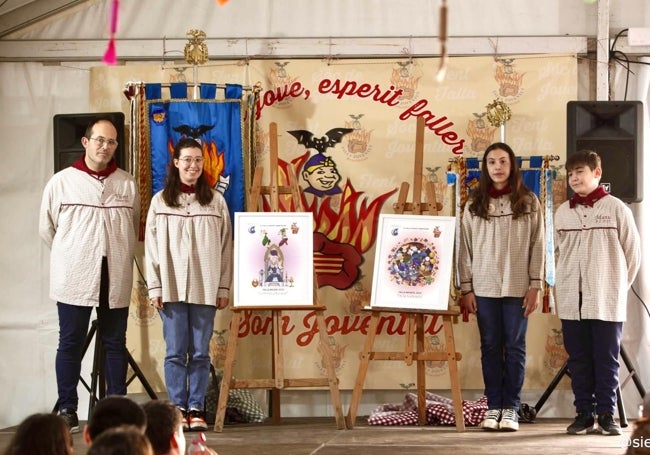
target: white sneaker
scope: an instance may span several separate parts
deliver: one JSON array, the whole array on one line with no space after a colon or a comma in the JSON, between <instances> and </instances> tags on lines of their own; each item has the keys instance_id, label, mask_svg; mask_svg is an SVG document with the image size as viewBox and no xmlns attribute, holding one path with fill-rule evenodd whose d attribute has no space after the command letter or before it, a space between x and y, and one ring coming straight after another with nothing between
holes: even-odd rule
<instances>
[{"instance_id":1,"label":"white sneaker","mask_svg":"<svg viewBox=\"0 0 650 455\"><path fill-rule=\"evenodd\" d=\"M501 420L499 424L499 429L505 431L517 431L519 428L517 409L508 408L510 409L503 409L501 412Z\"/></svg>"},{"instance_id":2,"label":"white sneaker","mask_svg":"<svg viewBox=\"0 0 650 455\"><path fill-rule=\"evenodd\" d=\"M490 409L485 413L484 420L480 423L481 428L489 430L499 430L499 421L501 418L501 409Z\"/></svg>"}]
</instances>

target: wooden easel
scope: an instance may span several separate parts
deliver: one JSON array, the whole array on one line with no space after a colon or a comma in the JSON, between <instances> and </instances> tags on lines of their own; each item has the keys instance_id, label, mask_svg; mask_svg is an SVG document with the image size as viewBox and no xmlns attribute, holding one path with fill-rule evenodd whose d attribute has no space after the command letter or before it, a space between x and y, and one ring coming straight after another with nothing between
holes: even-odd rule
<instances>
[{"instance_id":1,"label":"wooden easel","mask_svg":"<svg viewBox=\"0 0 650 455\"><path fill-rule=\"evenodd\" d=\"M460 384L457 363L461 358L461 354L456 351L453 330L453 319L460 314L459 308L435 311L430 310L383 308L373 307L364 347L360 355L360 364L352 395L347 418L347 428L353 428L370 360L396 360L403 361L409 366L416 362L416 371L418 410L418 423L423 426L426 422L426 378L425 361L446 361L448 364L457 431L465 431ZM422 170L424 138L424 119L419 116L417 122L414 176L413 203L406 202L409 186L408 182L403 182L394 209L397 214L408 210L417 215L426 210L430 215L437 215L442 206L437 203L433 183L428 181L425 185L426 202L421 202L421 196L423 175ZM399 312L407 315L407 332L405 336L405 347L403 352L379 352L373 350L374 343L381 313ZM446 352L426 351L424 341L424 315L442 317L445 339Z\"/></svg>"},{"instance_id":2,"label":"wooden easel","mask_svg":"<svg viewBox=\"0 0 650 455\"><path fill-rule=\"evenodd\" d=\"M220 433L223 429L229 389L234 388L252 388L271 389L271 400L272 406L271 415L273 424L280 424L280 391L285 388L294 387L329 387L332 399L337 429L345 429L345 422L331 350L329 345L324 315L325 306L319 303L317 288L317 282L314 278L314 304L302 306L271 307L267 306L239 308L233 308L233 312L218 403L214 431ZM320 350L323 357L323 364L327 371L327 378L301 378L293 379L285 378L283 348L281 330L282 310L302 310L315 312L319 336ZM241 316L243 310L264 311L271 311L272 323L272 361L273 377L269 379L231 379L238 338L238 329ZM266 187L261 185L263 169L259 167L255 169L250 195L249 204L255 210L260 202L262 193L270 195L271 212L279 212L278 194L291 194L297 206L300 202L300 195L298 186L292 173L289 173L289 186L278 186L278 169L277 124L270 123L270 185Z\"/></svg>"}]
</instances>

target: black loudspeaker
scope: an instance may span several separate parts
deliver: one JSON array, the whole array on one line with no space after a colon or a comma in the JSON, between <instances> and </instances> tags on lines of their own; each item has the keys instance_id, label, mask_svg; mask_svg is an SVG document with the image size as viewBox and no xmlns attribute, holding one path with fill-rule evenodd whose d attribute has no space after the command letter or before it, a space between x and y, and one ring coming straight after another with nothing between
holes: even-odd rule
<instances>
[{"instance_id":1,"label":"black loudspeaker","mask_svg":"<svg viewBox=\"0 0 650 455\"><path fill-rule=\"evenodd\" d=\"M84 151L81 140L89 123L98 117L104 117L110 119L117 129L117 137L118 145L114 157L118 166L123 168L126 163L126 157L125 152L126 148L125 137L125 115L121 112L104 112L102 113L58 114L53 117L54 155L54 171L55 173L67 167L80 158Z\"/></svg>"},{"instance_id":2,"label":"black loudspeaker","mask_svg":"<svg viewBox=\"0 0 650 455\"><path fill-rule=\"evenodd\" d=\"M641 201L643 196L642 160L643 142L643 103L639 101L570 101L567 105L567 156L582 149L588 149L597 152L601 158L603 171L601 183L611 194L628 203ZM569 195L573 194L569 188Z\"/></svg>"}]
</instances>

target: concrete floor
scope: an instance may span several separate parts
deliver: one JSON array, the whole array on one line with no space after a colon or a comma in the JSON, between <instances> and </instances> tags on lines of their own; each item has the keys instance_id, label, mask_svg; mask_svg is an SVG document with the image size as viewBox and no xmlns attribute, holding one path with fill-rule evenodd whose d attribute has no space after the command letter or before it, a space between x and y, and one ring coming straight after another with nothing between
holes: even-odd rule
<instances>
[{"instance_id":1,"label":"concrete floor","mask_svg":"<svg viewBox=\"0 0 650 455\"><path fill-rule=\"evenodd\" d=\"M366 455L393 455L397 453L405 455L433 454L473 455L480 454L545 455L600 454L624 454L634 423L623 429L623 436L584 435L572 436L565 434L565 427L570 423L569 419L537 419L535 423L521 424L519 431L510 433L490 432L470 426L464 433L458 433L454 427L418 426L368 426L363 418L358 418L353 430L337 430L333 418L284 418L279 425L267 424L238 424L225 426L221 433L207 432L208 445L222 455ZM5 449L15 429L0 430L0 454ZM74 438L75 455L85 455L87 450L79 432ZM192 433L186 433L187 441L191 441Z\"/></svg>"}]
</instances>

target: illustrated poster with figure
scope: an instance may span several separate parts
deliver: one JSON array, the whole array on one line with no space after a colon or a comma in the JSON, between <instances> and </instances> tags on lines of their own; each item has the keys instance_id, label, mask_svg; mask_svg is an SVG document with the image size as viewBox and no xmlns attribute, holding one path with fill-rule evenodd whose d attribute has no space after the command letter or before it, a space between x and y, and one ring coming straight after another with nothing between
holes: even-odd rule
<instances>
[{"instance_id":1,"label":"illustrated poster with figure","mask_svg":"<svg viewBox=\"0 0 650 455\"><path fill-rule=\"evenodd\" d=\"M313 305L313 218L311 212L281 212L237 212L235 216L235 226L234 245L235 251L234 268L234 307L273 307Z\"/></svg>"},{"instance_id":2,"label":"illustrated poster with figure","mask_svg":"<svg viewBox=\"0 0 650 455\"><path fill-rule=\"evenodd\" d=\"M447 310L453 260L455 232L455 217L444 216L402 215L380 214L378 229L378 246L375 254L374 271L370 307L410 309Z\"/></svg>"}]
</instances>

